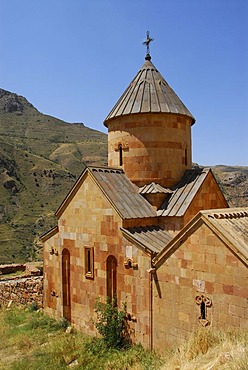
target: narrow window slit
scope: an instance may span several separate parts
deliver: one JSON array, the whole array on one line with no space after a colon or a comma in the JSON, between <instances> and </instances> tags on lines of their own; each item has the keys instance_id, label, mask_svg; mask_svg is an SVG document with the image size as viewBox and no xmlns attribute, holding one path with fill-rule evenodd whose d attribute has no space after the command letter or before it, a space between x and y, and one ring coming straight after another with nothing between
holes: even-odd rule
<instances>
[{"instance_id":1,"label":"narrow window slit","mask_svg":"<svg viewBox=\"0 0 248 370\"><path fill-rule=\"evenodd\" d=\"M94 277L94 251L93 247L85 247L85 277L93 279Z\"/></svg>"},{"instance_id":2,"label":"narrow window slit","mask_svg":"<svg viewBox=\"0 0 248 370\"><path fill-rule=\"evenodd\" d=\"M123 164L123 149L121 144L119 147L119 166L122 166Z\"/></svg>"},{"instance_id":3,"label":"narrow window slit","mask_svg":"<svg viewBox=\"0 0 248 370\"><path fill-rule=\"evenodd\" d=\"M206 306L204 301L202 301L200 306L201 314L201 319L205 320L206 318Z\"/></svg>"}]
</instances>

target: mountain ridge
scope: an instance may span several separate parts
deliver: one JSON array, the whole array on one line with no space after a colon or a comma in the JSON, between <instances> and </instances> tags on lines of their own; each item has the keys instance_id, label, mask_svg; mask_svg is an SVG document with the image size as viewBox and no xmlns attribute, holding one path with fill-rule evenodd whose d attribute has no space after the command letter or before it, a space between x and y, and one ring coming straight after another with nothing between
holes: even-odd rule
<instances>
[{"instance_id":1,"label":"mountain ridge","mask_svg":"<svg viewBox=\"0 0 248 370\"><path fill-rule=\"evenodd\" d=\"M0 88L0 263L17 262L41 257L41 247L38 236L55 224L54 212L86 165L107 164L107 135L99 131L91 129L80 123L68 123L51 116L42 114L25 98L21 96Z\"/></svg>"},{"instance_id":2,"label":"mountain ridge","mask_svg":"<svg viewBox=\"0 0 248 370\"><path fill-rule=\"evenodd\" d=\"M82 123L69 123L54 117L41 113L24 97L0 88L0 263L21 262L42 257L39 236L55 224L54 213L86 165L107 165L107 135L99 131L89 128ZM238 166L225 166L219 165L211 167L218 182L231 206L243 206L247 204L248 198L248 167Z\"/></svg>"}]
</instances>

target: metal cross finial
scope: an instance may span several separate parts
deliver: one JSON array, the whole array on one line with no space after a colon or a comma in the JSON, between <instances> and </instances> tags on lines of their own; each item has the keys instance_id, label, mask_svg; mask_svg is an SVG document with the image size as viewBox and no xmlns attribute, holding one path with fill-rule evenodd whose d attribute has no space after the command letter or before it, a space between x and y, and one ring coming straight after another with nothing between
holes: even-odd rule
<instances>
[{"instance_id":1,"label":"metal cross finial","mask_svg":"<svg viewBox=\"0 0 248 370\"><path fill-rule=\"evenodd\" d=\"M149 31L147 31L147 39L141 44L146 45L147 50L146 57L145 59L147 60L151 60L149 45L154 39L150 37Z\"/></svg>"}]
</instances>

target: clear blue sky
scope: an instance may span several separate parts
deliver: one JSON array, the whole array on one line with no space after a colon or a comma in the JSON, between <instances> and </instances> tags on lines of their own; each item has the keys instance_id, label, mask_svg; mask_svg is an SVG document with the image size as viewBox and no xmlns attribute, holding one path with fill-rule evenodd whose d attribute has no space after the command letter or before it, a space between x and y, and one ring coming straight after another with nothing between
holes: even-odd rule
<instances>
[{"instance_id":1,"label":"clear blue sky","mask_svg":"<svg viewBox=\"0 0 248 370\"><path fill-rule=\"evenodd\" d=\"M225 164L230 165L248 165L248 0L240 0L71 0L0 0L0 87L24 96L41 112L60 118L68 122L82 122L89 127L106 132L102 123L117 100L136 74L144 62L145 49L142 43L146 37L146 31L149 30L154 40L151 44L152 61L177 94L196 118L196 124L192 127L193 151L193 161L203 165Z\"/></svg>"}]
</instances>

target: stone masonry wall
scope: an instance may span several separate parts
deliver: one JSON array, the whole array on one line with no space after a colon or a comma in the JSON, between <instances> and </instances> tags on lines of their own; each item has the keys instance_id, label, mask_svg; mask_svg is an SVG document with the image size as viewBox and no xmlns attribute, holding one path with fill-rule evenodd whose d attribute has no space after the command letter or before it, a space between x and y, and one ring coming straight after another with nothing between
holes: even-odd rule
<instances>
[{"instance_id":1,"label":"stone masonry wall","mask_svg":"<svg viewBox=\"0 0 248 370\"><path fill-rule=\"evenodd\" d=\"M26 305L30 304L35 301L40 309L43 305L43 276L37 276L35 277L21 278L17 279L4 281L0 281L0 305L6 305L10 303L10 302L18 304Z\"/></svg>"},{"instance_id":2,"label":"stone masonry wall","mask_svg":"<svg viewBox=\"0 0 248 370\"><path fill-rule=\"evenodd\" d=\"M71 316L70 320L74 327L88 335L95 335L96 331L92 321L95 317L95 304L98 297L105 303L107 296L107 285L111 283L107 269L107 261L110 256L115 257L117 262L116 275L116 288L118 306L122 308L122 303L127 303L127 311L130 317L129 324L132 334L132 339L146 347L149 347L150 317L150 276L148 270L151 265L150 257L139 250L123 237L120 227L122 226L121 219L94 183L89 175L84 181L77 193L58 220L59 232L44 243L44 312L56 318ZM86 276L85 247L94 249L94 259L93 276ZM69 272L63 271L63 253L65 249L70 253ZM67 286L70 286L70 300L66 301L64 299ZM131 266L125 261L130 259L135 266ZM70 283L66 284L66 279L61 279L61 276L69 278Z\"/></svg>"},{"instance_id":3,"label":"stone masonry wall","mask_svg":"<svg viewBox=\"0 0 248 370\"><path fill-rule=\"evenodd\" d=\"M226 201L211 172L210 172L199 190L195 196L193 201L188 208L183 218L183 225L185 226L199 211L209 209L227 208L228 206Z\"/></svg>"},{"instance_id":4,"label":"stone masonry wall","mask_svg":"<svg viewBox=\"0 0 248 370\"><path fill-rule=\"evenodd\" d=\"M248 329L248 309L247 300L248 294L247 277L247 268L229 249L208 226L202 224L196 231L183 241L181 245L157 270L154 288L154 345L157 349L166 346L172 346L181 340L187 339L191 332L195 332L201 328L210 327L218 330L234 328L241 329ZM202 300L204 303L204 312L202 312Z\"/></svg>"},{"instance_id":5,"label":"stone masonry wall","mask_svg":"<svg viewBox=\"0 0 248 370\"><path fill-rule=\"evenodd\" d=\"M116 117L108 122L108 166L113 167L120 166L119 155L119 147L122 146L123 162L123 169L128 178L138 186L142 186L153 181L165 187L171 187L180 180L186 170L191 168L192 163L191 156L191 120L189 117L172 114L143 113L120 116Z\"/></svg>"}]
</instances>

